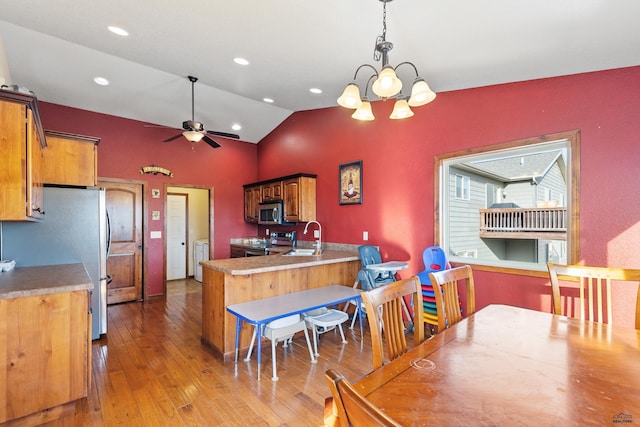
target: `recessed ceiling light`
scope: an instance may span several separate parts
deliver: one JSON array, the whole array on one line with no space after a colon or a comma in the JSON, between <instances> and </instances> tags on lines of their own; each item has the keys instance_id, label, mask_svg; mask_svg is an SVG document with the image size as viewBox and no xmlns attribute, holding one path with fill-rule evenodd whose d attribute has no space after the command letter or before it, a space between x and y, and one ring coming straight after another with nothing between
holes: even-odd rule
<instances>
[{"instance_id":1,"label":"recessed ceiling light","mask_svg":"<svg viewBox=\"0 0 640 427\"><path fill-rule=\"evenodd\" d=\"M236 123L234 123L231 127L233 130L238 131L242 129L242 126L240 124Z\"/></svg>"},{"instance_id":2,"label":"recessed ceiling light","mask_svg":"<svg viewBox=\"0 0 640 427\"><path fill-rule=\"evenodd\" d=\"M106 78L102 77L95 77L94 80L95 83L102 86L106 86L109 85L109 81Z\"/></svg>"},{"instance_id":3,"label":"recessed ceiling light","mask_svg":"<svg viewBox=\"0 0 640 427\"><path fill-rule=\"evenodd\" d=\"M249 65L249 61L243 58L237 57L235 59L234 57L234 62L240 65Z\"/></svg>"},{"instance_id":4,"label":"recessed ceiling light","mask_svg":"<svg viewBox=\"0 0 640 427\"><path fill-rule=\"evenodd\" d=\"M312 88L311 87L310 92L316 94L321 94L322 92L322 90L318 88Z\"/></svg>"},{"instance_id":5,"label":"recessed ceiling light","mask_svg":"<svg viewBox=\"0 0 640 427\"><path fill-rule=\"evenodd\" d=\"M119 27L115 26L108 26L109 31L121 36L128 36L129 34L127 31Z\"/></svg>"},{"instance_id":6,"label":"recessed ceiling light","mask_svg":"<svg viewBox=\"0 0 640 427\"><path fill-rule=\"evenodd\" d=\"M263 101L267 103L273 103L274 101L273 99L269 98L263 98Z\"/></svg>"}]
</instances>

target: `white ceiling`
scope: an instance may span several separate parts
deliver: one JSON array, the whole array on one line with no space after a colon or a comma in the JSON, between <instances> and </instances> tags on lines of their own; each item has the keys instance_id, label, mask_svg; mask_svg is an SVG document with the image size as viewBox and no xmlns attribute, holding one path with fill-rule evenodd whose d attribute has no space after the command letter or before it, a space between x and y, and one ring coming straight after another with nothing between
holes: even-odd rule
<instances>
[{"instance_id":1,"label":"white ceiling","mask_svg":"<svg viewBox=\"0 0 640 427\"><path fill-rule=\"evenodd\" d=\"M377 0L136 0L81 1L73 0L0 0L0 37L11 77L5 82L29 88L43 101L179 128L191 115L191 90L187 75L197 76L194 117L208 129L229 132L232 122L243 126L239 133L243 141L257 143L293 112L335 106L338 97L361 63L373 63L372 56L376 37L382 33L382 2ZM395 45L389 56L392 66L404 61L412 61L434 91L439 92L576 73L640 65L640 0L398 0L387 3L387 39ZM109 24L129 30L130 37L119 37L106 30ZM103 88L93 83L94 76L105 76L112 84ZM407 83L413 79L408 67L400 67L399 74ZM243 68L232 61L239 55L252 63ZM324 90L320 96L309 92L311 86ZM276 100L272 105L262 101L264 96ZM357 79L362 88L366 80L364 75ZM0 43L0 74L2 70L2 47Z\"/></svg>"}]
</instances>

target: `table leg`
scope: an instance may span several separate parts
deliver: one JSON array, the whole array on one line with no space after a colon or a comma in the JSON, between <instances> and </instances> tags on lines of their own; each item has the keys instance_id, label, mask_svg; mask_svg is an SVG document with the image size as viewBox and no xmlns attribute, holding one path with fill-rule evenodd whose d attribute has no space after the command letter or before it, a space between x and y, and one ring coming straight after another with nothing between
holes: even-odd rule
<instances>
[{"instance_id":1,"label":"table leg","mask_svg":"<svg viewBox=\"0 0 640 427\"><path fill-rule=\"evenodd\" d=\"M361 344L363 341L363 332L362 313L362 302L361 297L356 298L357 313L359 318L359 322L361 334Z\"/></svg>"},{"instance_id":2,"label":"table leg","mask_svg":"<svg viewBox=\"0 0 640 427\"><path fill-rule=\"evenodd\" d=\"M262 323L258 323L257 325L256 323L257 335L257 380L260 381L261 365L261 348L263 329L263 325Z\"/></svg>"},{"instance_id":3,"label":"table leg","mask_svg":"<svg viewBox=\"0 0 640 427\"><path fill-rule=\"evenodd\" d=\"M238 360L239 346L239 341L240 333L242 325L242 319L239 317L237 317L236 335L235 344L235 362L236 364Z\"/></svg>"}]
</instances>

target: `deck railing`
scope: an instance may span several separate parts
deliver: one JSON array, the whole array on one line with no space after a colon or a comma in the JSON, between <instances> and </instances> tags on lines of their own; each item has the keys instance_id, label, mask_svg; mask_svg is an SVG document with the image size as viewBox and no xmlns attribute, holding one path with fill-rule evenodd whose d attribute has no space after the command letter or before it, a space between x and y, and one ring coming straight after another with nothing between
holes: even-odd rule
<instances>
[{"instance_id":1,"label":"deck railing","mask_svg":"<svg viewBox=\"0 0 640 427\"><path fill-rule=\"evenodd\" d=\"M566 239L567 223L567 211L566 207L558 207L554 208L507 208L485 209L480 209L480 237L519 238L548 238L549 240ZM512 237L509 233L513 233Z\"/></svg>"}]
</instances>

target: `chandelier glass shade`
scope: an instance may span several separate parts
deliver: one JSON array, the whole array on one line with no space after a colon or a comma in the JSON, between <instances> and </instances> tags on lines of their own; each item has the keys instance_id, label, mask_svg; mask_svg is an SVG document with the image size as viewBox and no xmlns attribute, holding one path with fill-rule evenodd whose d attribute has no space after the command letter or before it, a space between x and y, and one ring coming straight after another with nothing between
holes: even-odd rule
<instances>
[{"instance_id":1,"label":"chandelier glass shade","mask_svg":"<svg viewBox=\"0 0 640 427\"><path fill-rule=\"evenodd\" d=\"M383 2L383 34L377 38L374 53L374 61L382 60L382 69L378 72L375 67L369 64L360 65L356 71L352 82L347 85L337 102L340 106L356 110L351 117L360 120L373 120L374 118L367 95L368 86L374 78L375 80L371 86L373 93L383 100L395 98L396 102L389 118L396 119L407 118L414 115L410 107L417 107L422 106L434 100L436 95L430 88L424 79L419 76L416 66L410 62L403 62L394 67L388 64L388 53L394 45L386 40L386 3L393 0L378 0ZM403 83L397 75L397 71L400 67L406 65L411 66L416 74L413 82L409 99L402 93ZM365 87L365 96L361 96L359 87L356 81L359 71L364 68L370 68L373 72Z\"/></svg>"},{"instance_id":2,"label":"chandelier glass shade","mask_svg":"<svg viewBox=\"0 0 640 427\"><path fill-rule=\"evenodd\" d=\"M405 98L397 100L395 104L392 112L389 119L402 119L412 117L414 114L412 110L410 109L409 104Z\"/></svg>"},{"instance_id":3,"label":"chandelier glass shade","mask_svg":"<svg viewBox=\"0 0 640 427\"><path fill-rule=\"evenodd\" d=\"M371 121L375 119L372 111L371 104L366 97L362 99L361 104L352 115L352 118L363 121Z\"/></svg>"}]
</instances>

